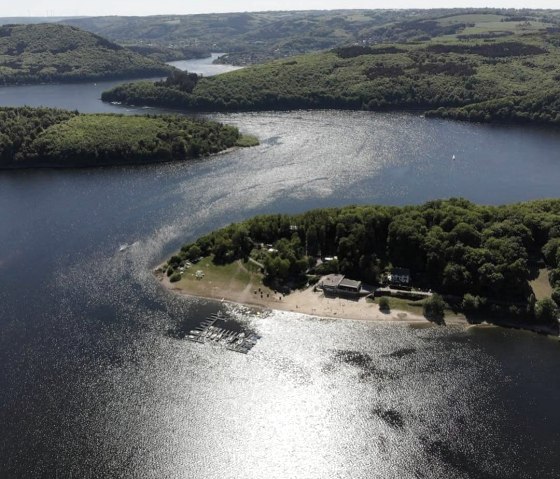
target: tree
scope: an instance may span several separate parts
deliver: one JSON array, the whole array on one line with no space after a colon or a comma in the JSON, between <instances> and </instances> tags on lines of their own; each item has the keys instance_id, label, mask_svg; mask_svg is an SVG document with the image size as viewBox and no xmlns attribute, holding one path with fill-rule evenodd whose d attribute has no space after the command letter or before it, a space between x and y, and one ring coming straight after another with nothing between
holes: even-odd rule
<instances>
[{"instance_id":1,"label":"tree","mask_svg":"<svg viewBox=\"0 0 560 479\"><path fill-rule=\"evenodd\" d=\"M170 276L169 281L172 282L178 282L181 278L182 277L180 273L179 272L175 272Z\"/></svg>"},{"instance_id":2,"label":"tree","mask_svg":"<svg viewBox=\"0 0 560 479\"><path fill-rule=\"evenodd\" d=\"M559 257L558 255L560 251L560 238L552 238L546 243L542 249L542 252L548 265L552 267L558 267L558 262Z\"/></svg>"},{"instance_id":3,"label":"tree","mask_svg":"<svg viewBox=\"0 0 560 479\"><path fill-rule=\"evenodd\" d=\"M161 82L155 82L156 86L163 86L177 88L182 91L187 93L191 93L198 82L200 78L196 73L190 73L186 71L173 70L166 80Z\"/></svg>"},{"instance_id":4,"label":"tree","mask_svg":"<svg viewBox=\"0 0 560 479\"><path fill-rule=\"evenodd\" d=\"M244 228L236 228L231 237L232 242L234 250L236 255L244 258L248 257L250 252L252 248L252 243L247 229L243 227Z\"/></svg>"},{"instance_id":5,"label":"tree","mask_svg":"<svg viewBox=\"0 0 560 479\"><path fill-rule=\"evenodd\" d=\"M472 226L463 222L461 222L455 226L451 232L451 235L455 241L461 242L465 245L467 245L475 247L479 246L481 238L480 237L480 233Z\"/></svg>"},{"instance_id":6,"label":"tree","mask_svg":"<svg viewBox=\"0 0 560 479\"><path fill-rule=\"evenodd\" d=\"M318 254L319 248L318 236L317 229L315 225L310 225L306 232L306 243L307 253L311 256L315 256Z\"/></svg>"},{"instance_id":7,"label":"tree","mask_svg":"<svg viewBox=\"0 0 560 479\"><path fill-rule=\"evenodd\" d=\"M443 275L443 286L445 290L451 293L462 293L465 291L472 290L472 286L471 275L464 266L453 263L448 263L445 267Z\"/></svg>"},{"instance_id":8,"label":"tree","mask_svg":"<svg viewBox=\"0 0 560 479\"><path fill-rule=\"evenodd\" d=\"M423 313L426 318L439 324L444 323L445 308L446 304L441 296L437 294L433 294L430 298L426 299L423 306Z\"/></svg>"},{"instance_id":9,"label":"tree","mask_svg":"<svg viewBox=\"0 0 560 479\"><path fill-rule=\"evenodd\" d=\"M545 323L554 323L558 320L559 312L558 308L556 304L552 299L548 298L543 298L545 299L538 300L535 305L535 317L538 322Z\"/></svg>"},{"instance_id":10,"label":"tree","mask_svg":"<svg viewBox=\"0 0 560 479\"><path fill-rule=\"evenodd\" d=\"M390 304L389 299L385 296L381 296L378 301L380 311L389 312L390 310Z\"/></svg>"},{"instance_id":11,"label":"tree","mask_svg":"<svg viewBox=\"0 0 560 479\"><path fill-rule=\"evenodd\" d=\"M186 258L192 261L192 260L196 260L202 255L202 251L198 245L194 244L190 246L186 252Z\"/></svg>"},{"instance_id":12,"label":"tree","mask_svg":"<svg viewBox=\"0 0 560 479\"><path fill-rule=\"evenodd\" d=\"M551 299L555 302L558 307L560 307L560 288L557 288L552 292Z\"/></svg>"},{"instance_id":13,"label":"tree","mask_svg":"<svg viewBox=\"0 0 560 479\"><path fill-rule=\"evenodd\" d=\"M480 303L478 296L473 296L472 294L468 293L464 295L462 302L462 307L465 312L469 313L473 313L477 311L479 309Z\"/></svg>"}]
</instances>

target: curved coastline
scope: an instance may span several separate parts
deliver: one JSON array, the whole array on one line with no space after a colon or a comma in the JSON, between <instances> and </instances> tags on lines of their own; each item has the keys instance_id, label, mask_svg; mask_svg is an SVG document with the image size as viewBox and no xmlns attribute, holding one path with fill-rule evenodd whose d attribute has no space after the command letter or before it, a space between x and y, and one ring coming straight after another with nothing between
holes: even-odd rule
<instances>
[{"instance_id":1,"label":"curved coastline","mask_svg":"<svg viewBox=\"0 0 560 479\"><path fill-rule=\"evenodd\" d=\"M423 315L393 308L387 313L380 311L378 304L365 302L365 298L357 302L342 298L326 298L320 293L314 293L312 285L306 289L292 292L281 301L269 299L252 298L251 296L244 296L243 291L207 289L205 294L195 293L170 282L168 277L157 271L153 274L162 287L170 292L184 297L188 297L255 308L261 311L276 311L291 312L312 318L376 322L381 323L407 324L417 326L429 326L437 324L429 320ZM472 323L462 314L446 314L444 321L440 326L460 326L466 329L506 328L535 333L559 340L560 336L553 328L546 326L487 318ZM317 301L324 301L324 309L314 307ZM309 302L310 294L315 296L315 303Z\"/></svg>"},{"instance_id":2,"label":"curved coastline","mask_svg":"<svg viewBox=\"0 0 560 479\"><path fill-rule=\"evenodd\" d=\"M213 154L228 151L235 147L257 146L258 140L254 137L241 134L237 128L216 122L169 115L151 115L81 114L76 111L23 107L19 108L1 107L0 114L4 129L0 144L0 169L41 168L65 168L133 165L159 163L174 161L188 161L209 156Z\"/></svg>"},{"instance_id":3,"label":"curved coastline","mask_svg":"<svg viewBox=\"0 0 560 479\"><path fill-rule=\"evenodd\" d=\"M273 297L261 297L253 293L251 287L240 290L233 288L226 289L211 287L206 288L204 293L195 292L171 282L168 277L161 273L157 266L154 275L163 288L178 295L253 307L263 310L272 310L292 312L312 317L332 319L419 324L433 324L423 315L393 308L387 313L381 312L377 303L367 302L364 297L358 301L342 298L327 298L322 293L314 292L312 286L299 290L294 291L287 295L278 294ZM463 315L450 315L445 318L447 324L468 326L470 324Z\"/></svg>"},{"instance_id":4,"label":"curved coastline","mask_svg":"<svg viewBox=\"0 0 560 479\"><path fill-rule=\"evenodd\" d=\"M192 162L205 160L227 154L243 148L243 146L233 146L223 150L203 156L189 158L185 160L173 159L159 159L155 158L147 161L143 160L124 162L116 162L100 164L101 163L87 163L70 165L62 163L41 164L41 162L35 163L29 163L13 165L0 165L0 171L29 170L34 170L38 169L45 170L83 169L98 168L106 168L134 166L140 166L161 165L181 162Z\"/></svg>"}]
</instances>

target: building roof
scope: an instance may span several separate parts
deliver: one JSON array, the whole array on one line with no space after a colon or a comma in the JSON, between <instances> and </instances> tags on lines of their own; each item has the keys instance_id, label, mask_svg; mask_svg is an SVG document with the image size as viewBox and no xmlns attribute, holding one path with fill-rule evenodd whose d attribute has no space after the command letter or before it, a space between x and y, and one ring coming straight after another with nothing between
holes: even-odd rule
<instances>
[{"instance_id":1,"label":"building roof","mask_svg":"<svg viewBox=\"0 0 560 479\"><path fill-rule=\"evenodd\" d=\"M407 268L396 267L391 270L391 274L393 275L404 276L410 276L410 270Z\"/></svg>"},{"instance_id":2,"label":"building roof","mask_svg":"<svg viewBox=\"0 0 560 479\"><path fill-rule=\"evenodd\" d=\"M331 274L322 278L321 282L323 286L335 288L338 287L341 282L344 278L344 275L336 274Z\"/></svg>"},{"instance_id":3,"label":"building roof","mask_svg":"<svg viewBox=\"0 0 560 479\"><path fill-rule=\"evenodd\" d=\"M340 281L339 286L340 287L350 288L359 290L361 287L361 282L345 278Z\"/></svg>"}]
</instances>

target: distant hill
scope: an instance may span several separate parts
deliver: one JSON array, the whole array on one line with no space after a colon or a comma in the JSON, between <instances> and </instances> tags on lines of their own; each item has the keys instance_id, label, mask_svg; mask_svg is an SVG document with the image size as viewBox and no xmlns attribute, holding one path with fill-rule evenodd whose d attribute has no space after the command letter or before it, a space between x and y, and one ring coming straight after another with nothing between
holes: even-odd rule
<instances>
[{"instance_id":1,"label":"distant hill","mask_svg":"<svg viewBox=\"0 0 560 479\"><path fill-rule=\"evenodd\" d=\"M29 24L50 23L61 22L78 18L85 18L83 17L70 17L66 16L58 17L53 17L50 16L46 17L0 17L0 25L12 24Z\"/></svg>"},{"instance_id":2,"label":"distant hill","mask_svg":"<svg viewBox=\"0 0 560 479\"><path fill-rule=\"evenodd\" d=\"M174 80L178 75L161 83L140 82L122 85L102 94L102 99L138 105L164 106L194 110L219 111L306 109L421 110L431 115L471 121L500 122L528 122L560 125L560 33L529 32L493 38L470 38L442 37L422 42L342 47L323 53L315 53L274 61L195 81L190 78Z\"/></svg>"},{"instance_id":3,"label":"distant hill","mask_svg":"<svg viewBox=\"0 0 560 479\"><path fill-rule=\"evenodd\" d=\"M248 12L237 13L135 17L96 17L67 20L63 22L101 35L123 45L155 45L169 47L196 47L217 52L226 52L230 55L223 60L228 63L243 65L314 51L332 48L341 44L357 41L362 30L423 14L422 11L360 10L330 11Z\"/></svg>"},{"instance_id":4,"label":"distant hill","mask_svg":"<svg viewBox=\"0 0 560 479\"><path fill-rule=\"evenodd\" d=\"M128 79L155 76L162 76L167 74L173 69L162 63L122 47L95 34L70 26L55 24L29 24L25 25L0 25L0 84L24 84L58 82L73 82L109 79Z\"/></svg>"},{"instance_id":5,"label":"distant hill","mask_svg":"<svg viewBox=\"0 0 560 479\"><path fill-rule=\"evenodd\" d=\"M560 21L560 10L468 9L435 9L431 10L347 10L231 13L194 15L171 15L140 17L94 17L63 20L67 23L103 36L123 45L148 45L175 49L187 47L216 52L228 52L221 62L243 65L259 63L269 60L329 49L348 44L368 45L391 42L412 42L466 35L484 38L495 33L499 35L544 31L548 28L557 27Z\"/></svg>"}]
</instances>

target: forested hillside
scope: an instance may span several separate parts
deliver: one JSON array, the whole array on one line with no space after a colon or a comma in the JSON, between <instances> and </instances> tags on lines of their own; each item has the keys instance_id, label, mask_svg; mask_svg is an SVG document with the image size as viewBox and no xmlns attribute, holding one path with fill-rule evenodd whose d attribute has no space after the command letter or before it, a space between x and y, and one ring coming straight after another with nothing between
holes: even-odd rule
<instances>
[{"instance_id":1,"label":"forested hillside","mask_svg":"<svg viewBox=\"0 0 560 479\"><path fill-rule=\"evenodd\" d=\"M52 24L38 24L36 25L5 25L0 27L0 84L20 84L58 82L92 81L104 79L121 79L156 76L165 76L173 69L162 63L122 47L94 34L80 30L74 27Z\"/></svg>"},{"instance_id":2,"label":"forested hillside","mask_svg":"<svg viewBox=\"0 0 560 479\"><path fill-rule=\"evenodd\" d=\"M65 20L70 24L98 34L124 45L148 45L169 48L201 48L208 51L229 53L219 61L241 65L255 64L269 60L329 49L346 44L370 45L391 42L417 42L436 38L463 37L482 38L532 32L543 32L550 28L557 27L560 20L560 11L487 9L378 10L357 10L254 12L194 15L169 15L142 17L102 17Z\"/></svg>"},{"instance_id":3,"label":"forested hillside","mask_svg":"<svg viewBox=\"0 0 560 479\"><path fill-rule=\"evenodd\" d=\"M197 120L176 116L131 116L100 114L84 114L57 109L24 107L20 108L0 108L0 168L53 167L91 166L158 162L196 158L218 152L245 142L236 128L209 121Z\"/></svg>"},{"instance_id":4,"label":"forested hillside","mask_svg":"<svg viewBox=\"0 0 560 479\"><path fill-rule=\"evenodd\" d=\"M310 108L334 108L376 110L397 109L417 109L439 116L478 121L512 121L560 124L560 45L560 33L531 33L491 39L435 40L410 44L388 44L381 46L355 46L341 47L326 53L311 54L272 62L200 80L192 90L173 84L133 83L120 86L101 96L106 102L115 100L135 104L157 105L198 110L272 110Z\"/></svg>"},{"instance_id":5,"label":"forested hillside","mask_svg":"<svg viewBox=\"0 0 560 479\"><path fill-rule=\"evenodd\" d=\"M227 52L224 62L243 65L314 51L328 49L344 43L358 41L362 30L367 31L371 28L418 15L427 15L421 11L405 10L398 11L384 10L339 10L335 11L311 11L257 12L191 15L171 15L140 17L102 17L65 20L65 23L96 33L123 45L148 45L169 48L194 47L216 52Z\"/></svg>"},{"instance_id":6,"label":"forested hillside","mask_svg":"<svg viewBox=\"0 0 560 479\"><path fill-rule=\"evenodd\" d=\"M509 317L528 318L534 314L535 300L528 281L535 275L535 265L544 261L549 269L550 282L556 289L553 298L560 302L560 200L544 200L497 207L475 205L462 198L443 201L432 201L423 205L402 207L362 206L314 210L298 215L272 215L260 216L221 229L184 246L179 253L169 260L167 274L171 276L183 261L211 255L216 263L227 263L254 255L264 264L268 281L282 283L310 272L322 274L336 272L374 284L380 282L383 272L390 270L391 265L410 268L415 286L431 289L454 298L457 306L471 313L484 310L497 315L504 314ZM329 262L317 263L317 257L337 257ZM260 243L273 246L259 250Z\"/></svg>"}]
</instances>

